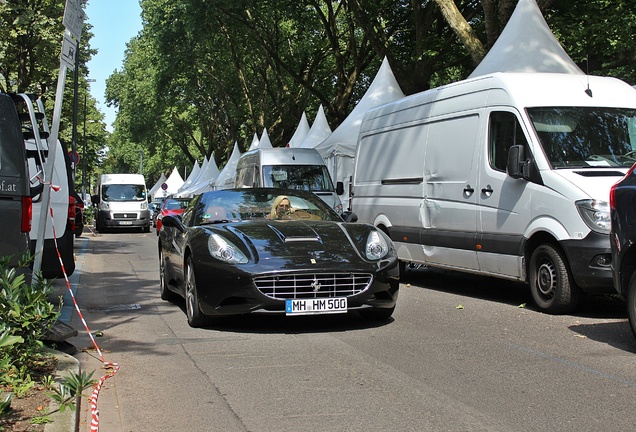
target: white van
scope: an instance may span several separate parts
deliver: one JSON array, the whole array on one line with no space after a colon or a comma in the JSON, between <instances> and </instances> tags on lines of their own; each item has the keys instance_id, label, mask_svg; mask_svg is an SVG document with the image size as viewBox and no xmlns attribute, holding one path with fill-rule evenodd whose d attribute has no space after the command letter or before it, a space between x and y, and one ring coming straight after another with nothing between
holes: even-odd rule
<instances>
[{"instance_id":1,"label":"white van","mask_svg":"<svg viewBox=\"0 0 636 432\"><path fill-rule=\"evenodd\" d=\"M144 176L140 174L103 174L98 178L97 195L93 195L93 202L99 206L96 221L96 229L101 232L112 229L129 228L140 228L144 232L149 232L151 220L148 205L148 196Z\"/></svg>"},{"instance_id":2,"label":"white van","mask_svg":"<svg viewBox=\"0 0 636 432\"><path fill-rule=\"evenodd\" d=\"M429 90L371 110L366 115L361 126L355 162L352 208L362 222L372 223L388 232L395 243L401 261L528 282L538 308L551 313L565 313L575 308L581 292L612 292L611 260L609 240L609 189L636 160L636 91L618 79L578 75L531 73L496 73Z\"/></svg>"},{"instance_id":3,"label":"white van","mask_svg":"<svg viewBox=\"0 0 636 432\"><path fill-rule=\"evenodd\" d=\"M53 217L48 223L43 238L43 249L40 270L44 278L59 278L72 275L75 269L74 246L75 199L73 197L74 187L71 177L70 161L66 147L58 139L51 179L46 178L47 166L52 161L49 157L50 141L49 137L50 131L42 100L34 94L17 93L12 95L22 126L32 201L32 221L30 233L30 251L35 254L40 228L39 224L41 212L46 211L48 217L52 211ZM50 184L54 185L50 195L50 209L43 210L43 187ZM58 250L64 265L63 270L59 260Z\"/></svg>"},{"instance_id":4,"label":"white van","mask_svg":"<svg viewBox=\"0 0 636 432\"><path fill-rule=\"evenodd\" d=\"M236 171L235 188L252 187L268 187L311 191L338 212L342 214L342 205L338 196L345 191L335 191L332 181L324 161L318 152L314 149L284 148L264 148L245 152L239 159ZM343 189L342 184L339 189Z\"/></svg>"}]
</instances>

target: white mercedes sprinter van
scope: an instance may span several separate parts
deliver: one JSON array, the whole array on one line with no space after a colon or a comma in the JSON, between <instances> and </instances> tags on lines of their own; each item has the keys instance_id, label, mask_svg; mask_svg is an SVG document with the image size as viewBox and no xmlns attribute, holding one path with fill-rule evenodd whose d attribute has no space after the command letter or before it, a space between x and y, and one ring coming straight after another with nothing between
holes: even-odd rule
<instances>
[{"instance_id":1,"label":"white mercedes sprinter van","mask_svg":"<svg viewBox=\"0 0 636 432\"><path fill-rule=\"evenodd\" d=\"M610 188L636 160L636 91L624 82L611 78L577 75L532 73L495 73L429 90L371 110L366 115L361 126L355 163L352 207L361 222L371 223L387 231L395 243L401 261L528 282L534 300L541 310L551 313L567 313L575 308L582 292L612 292L611 259L608 233L610 228L608 201Z\"/></svg>"},{"instance_id":2,"label":"white mercedes sprinter van","mask_svg":"<svg viewBox=\"0 0 636 432\"><path fill-rule=\"evenodd\" d=\"M99 206L96 221L96 228L100 233L111 229L132 228L139 228L146 233L150 231L150 212L148 208L148 196L144 176L140 174L103 174L98 178L97 194L92 197L93 202Z\"/></svg>"},{"instance_id":3,"label":"white mercedes sprinter van","mask_svg":"<svg viewBox=\"0 0 636 432\"><path fill-rule=\"evenodd\" d=\"M267 148L251 150L240 156L237 166L235 181L235 188L252 187L268 187L311 191L338 212L342 213L342 205L323 159L315 149L283 148Z\"/></svg>"}]
</instances>

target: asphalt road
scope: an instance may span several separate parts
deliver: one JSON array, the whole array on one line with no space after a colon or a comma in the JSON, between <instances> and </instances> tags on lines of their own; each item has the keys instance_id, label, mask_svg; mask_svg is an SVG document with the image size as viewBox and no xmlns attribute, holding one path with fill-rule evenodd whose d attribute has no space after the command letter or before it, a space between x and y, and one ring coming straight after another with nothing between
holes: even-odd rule
<instances>
[{"instance_id":1,"label":"asphalt road","mask_svg":"<svg viewBox=\"0 0 636 432\"><path fill-rule=\"evenodd\" d=\"M107 431L575 431L630 431L636 423L636 341L630 332L622 302L608 297L587 299L576 315L552 316L532 310L530 296L524 286L504 281L421 270L411 271L402 287L393 320L380 324L366 322L354 314L295 318L251 316L225 319L208 329L192 329L187 325L183 302L175 304L162 301L159 296L156 236L154 232L106 234L77 240L79 271L76 276L76 297L91 331L104 335L96 339L106 361L118 362L120 371L105 382L98 400L100 430ZM83 352L76 354L85 370L104 375L99 357L75 312L66 308L71 325L79 329L81 335L68 341ZM90 410L86 402L82 408L81 431L89 431Z\"/></svg>"}]
</instances>

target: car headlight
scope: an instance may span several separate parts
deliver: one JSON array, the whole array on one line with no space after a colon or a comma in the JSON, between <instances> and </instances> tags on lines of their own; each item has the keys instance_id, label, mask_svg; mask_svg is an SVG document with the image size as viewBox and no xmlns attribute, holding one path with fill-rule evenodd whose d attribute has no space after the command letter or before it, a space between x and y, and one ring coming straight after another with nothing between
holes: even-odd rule
<instances>
[{"instance_id":1,"label":"car headlight","mask_svg":"<svg viewBox=\"0 0 636 432\"><path fill-rule=\"evenodd\" d=\"M608 202L597 200L580 200L576 202L577 209L583 220L590 229L601 234L609 234L611 225L611 222Z\"/></svg>"},{"instance_id":2,"label":"car headlight","mask_svg":"<svg viewBox=\"0 0 636 432\"><path fill-rule=\"evenodd\" d=\"M218 234L212 233L208 240L208 248L211 255L215 258L229 263L240 264L244 264L248 262L247 258L235 245Z\"/></svg>"},{"instance_id":3,"label":"car headlight","mask_svg":"<svg viewBox=\"0 0 636 432\"><path fill-rule=\"evenodd\" d=\"M372 260L378 260L382 258L387 255L389 251L389 247L386 241L382 235L377 231L373 231L368 234L365 250L367 259Z\"/></svg>"}]
</instances>

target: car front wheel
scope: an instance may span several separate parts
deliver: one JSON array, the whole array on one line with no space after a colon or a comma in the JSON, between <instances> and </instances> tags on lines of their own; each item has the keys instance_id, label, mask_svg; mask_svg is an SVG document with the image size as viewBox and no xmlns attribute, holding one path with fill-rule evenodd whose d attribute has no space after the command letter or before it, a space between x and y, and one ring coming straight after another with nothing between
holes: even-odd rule
<instances>
[{"instance_id":1,"label":"car front wheel","mask_svg":"<svg viewBox=\"0 0 636 432\"><path fill-rule=\"evenodd\" d=\"M636 272L632 275L628 289L627 298L627 303L628 317L632 332L636 337Z\"/></svg>"},{"instance_id":2,"label":"car front wheel","mask_svg":"<svg viewBox=\"0 0 636 432\"><path fill-rule=\"evenodd\" d=\"M534 301L539 308L545 312L553 314L561 314L568 313L575 309L579 301L580 291L572 279L564 256L562 252L550 244L543 244L535 249L531 257L529 265L529 280L531 293Z\"/></svg>"},{"instance_id":3,"label":"car front wheel","mask_svg":"<svg viewBox=\"0 0 636 432\"><path fill-rule=\"evenodd\" d=\"M198 304L198 295L196 285L196 280L193 267L192 258L188 257L186 265L186 275L185 279L186 285L185 289L186 299L186 310L188 323L190 326L195 328L204 326L207 322L207 318L201 311Z\"/></svg>"}]
</instances>

